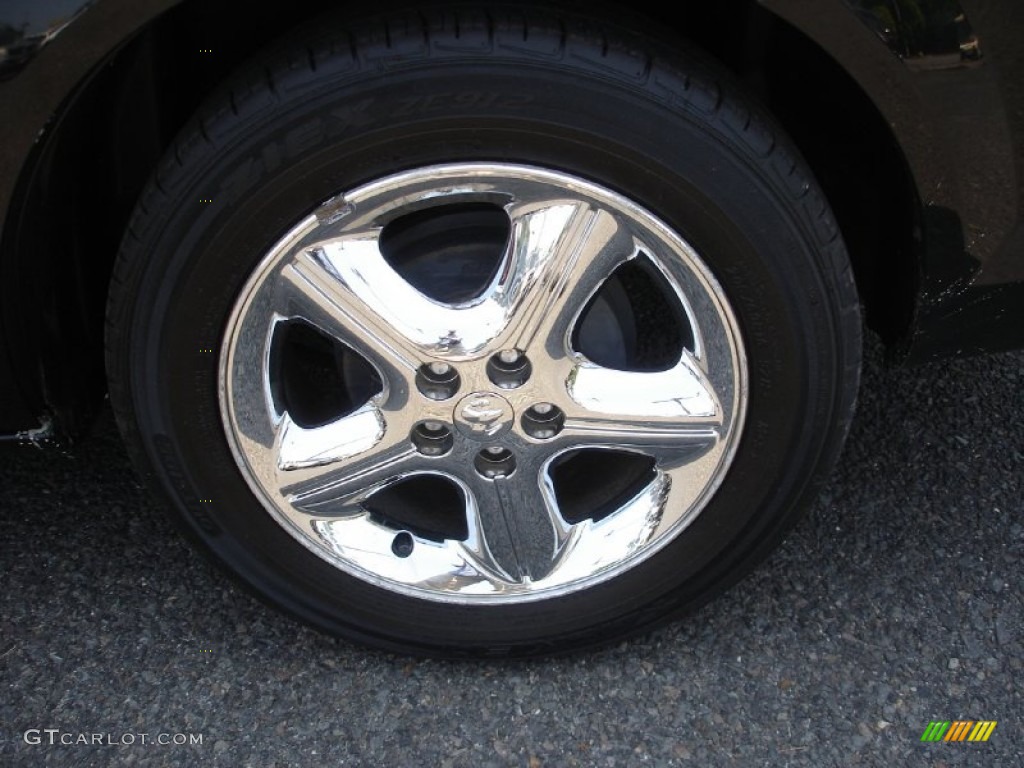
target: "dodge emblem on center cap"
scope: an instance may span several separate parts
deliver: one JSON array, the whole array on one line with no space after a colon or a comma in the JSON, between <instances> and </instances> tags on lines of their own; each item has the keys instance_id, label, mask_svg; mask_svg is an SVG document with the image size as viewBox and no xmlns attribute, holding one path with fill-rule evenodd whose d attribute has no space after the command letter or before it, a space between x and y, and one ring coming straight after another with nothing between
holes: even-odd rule
<instances>
[{"instance_id":1,"label":"dodge emblem on center cap","mask_svg":"<svg viewBox=\"0 0 1024 768\"><path fill-rule=\"evenodd\" d=\"M461 431L469 437L482 438L491 438L507 430L512 423L513 415L511 405L501 396L491 393L473 393L462 399L456 407L455 420Z\"/></svg>"}]
</instances>

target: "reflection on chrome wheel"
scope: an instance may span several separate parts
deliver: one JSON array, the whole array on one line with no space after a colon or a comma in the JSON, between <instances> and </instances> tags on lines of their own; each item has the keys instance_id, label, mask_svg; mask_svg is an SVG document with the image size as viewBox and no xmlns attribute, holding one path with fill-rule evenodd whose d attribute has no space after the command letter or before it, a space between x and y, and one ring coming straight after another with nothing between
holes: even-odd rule
<instances>
[{"instance_id":1,"label":"reflection on chrome wheel","mask_svg":"<svg viewBox=\"0 0 1024 768\"><path fill-rule=\"evenodd\" d=\"M467 602L534 600L595 584L644 559L678 535L701 510L722 479L741 430L746 387L744 354L735 319L720 288L691 247L650 213L622 196L573 176L521 165L478 163L431 166L378 179L331 200L288 232L262 260L232 311L221 356L220 389L224 424L242 474L279 523L316 554L372 584L433 600ZM459 260L489 226L507 237L490 262L482 285L463 284L457 298L440 298L452 280L432 289L415 265L455 273L446 260ZM357 357L328 376L347 394L309 419L308 412L321 398L323 379L287 369L315 357L314 347L327 364ZM666 317L657 332L674 342L647 360L637 350L635 313L656 304ZM616 318L601 290L625 268L645 279L615 281L615 291L625 297L625 317ZM612 492L590 511L584 502L604 480ZM579 479L590 463L609 477ZM589 358L588 345L613 364ZM398 235L406 242L400 253L390 245Z\"/></svg>"},{"instance_id":2,"label":"reflection on chrome wheel","mask_svg":"<svg viewBox=\"0 0 1024 768\"><path fill-rule=\"evenodd\" d=\"M835 461L852 414L859 360L859 307L845 250L827 205L785 136L705 57L596 21L523 4L435 6L364 21L332 16L281 41L223 84L167 152L131 221L110 289L108 367L112 403L137 464L193 541L260 597L324 631L400 652L449 656L525 656L581 649L644 631L705 602L755 566L794 523Z\"/></svg>"}]
</instances>

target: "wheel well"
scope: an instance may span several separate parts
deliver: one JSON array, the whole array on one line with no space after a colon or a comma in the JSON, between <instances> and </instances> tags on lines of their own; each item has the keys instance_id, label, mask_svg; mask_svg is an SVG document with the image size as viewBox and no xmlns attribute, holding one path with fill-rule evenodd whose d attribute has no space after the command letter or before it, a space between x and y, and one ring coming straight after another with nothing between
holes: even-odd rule
<instances>
[{"instance_id":1,"label":"wheel well","mask_svg":"<svg viewBox=\"0 0 1024 768\"><path fill-rule=\"evenodd\" d=\"M186 0L150 23L132 40L113 53L70 100L19 185L10 221L14 234L4 248L22 259L18 296L9 297L42 318L18 331L35 336L46 403L65 432L75 432L99 403L106 388L102 352L106 294L113 261L137 197L175 134L208 94L243 60L284 32L281 9L254 3L241 15L233 4L216 0ZM688 2L673 9L673 18L660 18L656 2L638 3L659 26L697 44L733 71L761 99L789 133L810 164L835 211L850 250L858 286L870 325L892 342L908 328L917 273L912 247L918 207L915 188L902 154L885 121L857 84L815 43L750 0L725 0L717 3ZM295 25L334 5L326 0L291 0L287 19ZM612 18L632 18L639 6L603 5ZM594 3L567 3L594 15Z\"/></svg>"},{"instance_id":2,"label":"wheel well","mask_svg":"<svg viewBox=\"0 0 1024 768\"><path fill-rule=\"evenodd\" d=\"M761 23L768 29L756 38L767 43L762 59L746 77L799 148L813 170L835 214L848 249L867 323L890 347L901 341L910 329L918 283L918 259L915 233L921 230L919 197L907 161L885 119L859 85L823 50L791 26L761 10Z\"/></svg>"},{"instance_id":3,"label":"wheel well","mask_svg":"<svg viewBox=\"0 0 1024 768\"><path fill-rule=\"evenodd\" d=\"M681 23L675 9L656 20L663 29L674 29L726 65L778 120L810 165L836 216L849 251L867 323L889 346L898 343L909 330L918 280L915 232L920 231L920 200L907 161L884 117L854 79L829 55L811 39L754 0L724 0L714 3L685 3ZM655 5L641 3L654 16Z\"/></svg>"}]
</instances>

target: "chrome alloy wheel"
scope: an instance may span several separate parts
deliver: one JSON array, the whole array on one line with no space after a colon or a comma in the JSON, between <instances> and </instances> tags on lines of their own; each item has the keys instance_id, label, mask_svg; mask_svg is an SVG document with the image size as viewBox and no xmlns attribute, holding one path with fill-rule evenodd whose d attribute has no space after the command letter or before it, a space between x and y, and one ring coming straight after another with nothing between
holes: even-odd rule
<instances>
[{"instance_id":1,"label":"chrome alloy wheel","mask_svg":"<svg viewBox=\"0 0 1024 768\"><path fill-rule=\"evenodd\" d=\"M219 364L219 405L229 445L247 483L273 518L308 549L341 570L387 590L429 600L459 603L521 602L550 598L613 578L671 543L698 516L725 477L742 431L747 389L746 361L737 322L720 287L693 249L664 223L629 199L578 177L520 164L469 163L431 166L389 176L334 197L296 225L268 252L239 295L227 324ZM500 215L506 228L494 263L469 295L438 294L426 286L475 263L452 249L417 271L391 253L395 239L412 240L402 250L415 252L418 229L407 222L443 210ZM625 327L652 302L670 307L678 326L671 354L651 360L616 350L638 343ZM297 337L322 350L330 364L297 377L305 358L288 350ZM613 280L624 268L643 266L647 282ZM308 404L325 398L335 405L319 409ZM321 387L311 395L298 378Z\"/></svg>"}]
</instances>

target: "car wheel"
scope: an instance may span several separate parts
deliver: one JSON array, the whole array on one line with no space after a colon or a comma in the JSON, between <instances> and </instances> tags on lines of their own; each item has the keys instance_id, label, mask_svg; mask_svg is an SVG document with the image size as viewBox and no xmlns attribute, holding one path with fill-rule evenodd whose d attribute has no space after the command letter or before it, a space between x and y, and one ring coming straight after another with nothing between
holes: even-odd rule
<instances>
[{"instance_id":1,"label":"car wheel","mask_svg":"<svg viewBox=\"0 0 1024 768\"><path fill-rule=\"evenodd\" d=\"M114 410L142 472L166 497L188 535L262 597L326 631L387 648L436 655L523 655L573 650L641 631L703 602L747 571L776 544L835 461L854 408L860 352L860 316L850 268L836 225L813 179L781 132L719 68L684 46L668 46L604 23L524 9L440 9L343 25L331 19L291 36L232 78L184 129L139 202L115 270L109 303L108 368Z\"/></svg>"}]
</instances>

